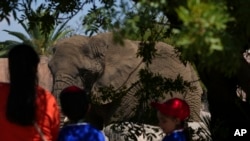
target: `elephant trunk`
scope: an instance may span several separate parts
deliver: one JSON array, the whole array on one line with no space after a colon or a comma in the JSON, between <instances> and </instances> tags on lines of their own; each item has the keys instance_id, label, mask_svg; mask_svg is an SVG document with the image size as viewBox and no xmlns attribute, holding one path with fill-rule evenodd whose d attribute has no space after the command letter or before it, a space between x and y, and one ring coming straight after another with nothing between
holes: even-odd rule
<instances>
[{"instance_id":1,"label":"elephant trunk","mask_svg":"<svg viewBox=\"0 0 250 141\"><path fill-rule=\"evenodd\" d=\"M73 85L80 87L82 87L81 83L78 81L76 80L79 80L74 78L69 75L62 73L58 74L54 77L54 83L52 92L56 98L56 99L58 103L59 109L61 106L59 96L62 90L67 87ZM61 112L61 126L62 128L64 121L65 117Z\"/></svg>"},{"instance_id":2,"label":"elephant trunk","mask_svg":"<svg viewBox=\"0 0 250 141\"><path fill-rule=\"evenodd\" d=\"M72 82L73 79L70 79L72 78L64 74L57 74L54 79L54 82L53 91L52 91L59 103L59 95L62 90L68 86L72 85L73 84L73 80Z\"/></svg>"},{"instance_id":3,"label":"elephant trunk","mask_svg":"<svg viewBox=\"0 0 250 141\"><path fill-rule=\"evenodd\" d=\"M117 99L113 100L109 103L98 105L100 104L94 104L94 102L91 106L91 109L87 116L87 120L94 126L99 129L102 130L105 125L108 125L113 122L120 122L124 120L127 120L133 117L135 113L134 109L135 109L138 103L138 99L135 98L132 93L127 93L127 94Z\"/></svg>"},{"instance_id":4,"label":"elephant trunk","mask_svg":"<svg viewBox=\"0 0 250 141\"><path fill-rule=\"evenodd\" d=\"M58 101L59 102L60 102L59 99L60 92L65 88L69 86L70 86L74 85L79 87L82 88L83 86L81 82L82 81L80 81L77 79L72 77L72 76L62 73L61 74L57 74L54 78L54 80L53 91L52 91Z\"/></svg>"}]
</instances>

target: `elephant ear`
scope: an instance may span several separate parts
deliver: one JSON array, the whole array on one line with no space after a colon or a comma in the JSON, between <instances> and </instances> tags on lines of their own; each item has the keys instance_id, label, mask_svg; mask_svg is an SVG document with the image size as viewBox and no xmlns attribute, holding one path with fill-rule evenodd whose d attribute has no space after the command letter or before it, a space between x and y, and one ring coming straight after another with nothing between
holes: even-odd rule
<instances>
[{"instance_id":1,"label":"elephant ear","mask_svg":"<svg viewBox=\"0 0 250 141\"><path fill-rule=\"evenodd\" d=\"M91 37L88 42L87 45L87 47L84 47L83 50L86 54L88 54L89 57L93 59L104 59L105 55L106 50L107 51L108 46L105 41L99 38Z\"/></svg>"}]
</instances>

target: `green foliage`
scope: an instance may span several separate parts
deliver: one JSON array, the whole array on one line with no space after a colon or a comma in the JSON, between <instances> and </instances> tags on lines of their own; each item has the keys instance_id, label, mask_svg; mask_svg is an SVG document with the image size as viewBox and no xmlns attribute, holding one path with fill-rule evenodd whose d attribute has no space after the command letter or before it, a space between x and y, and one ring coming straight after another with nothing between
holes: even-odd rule
<instances>
[{"instance_id":1,"label":"green foliage","mask_svg":"<svg viewBox=\"0 0 250 141\"><path fill-rule=\"evenodd\" d=\"M212 4L207 3L203 3L199 1L195 0L190 0L187 5L187 9L183 6L181 6L176 10L179 17L183 22L184 27L180 30L175 32L183 32L181 37L177 39L177 45L182 46L188 48L190 47L190 44L194 44L194 42L199 42L197 43L196 43L198 47L194 46L198 51L198 53L203 54L205 50L206 52L204 53L209 54L213 53L214 50L218 50L220 51L223 49L221 41L217 34L223 32L226 27L225 23L226 23L230 20L229 15L226 15L225 10L224 12L225 7L218 7ZM201 39L202 36L205 40L197 41L195 41ZM206 47L208 47L208 49L201 50ZM189 27L192 26L192 28ZM195 37L198 36L198 38Z\"/></svg>"},{"instance_id":2,"label":"green foliage","mask_svg":"<svg viewBox=\"0 0 250 141\"><path fill-rule=\"evenodd\" d=\"M19 42L8 40L4 42L0 42L0 57L4 57L3 58L5 57L6 59L9 50L16 44Z\"/></svg>"},{"instance_id":3,"label":"green foliage","mask_svg":"<svg viewBox=\"0 0 250 141\"><path fill-rule=\"evenodd\" d=\"M2 30L13 36L17 37L23 43L25 43L33 46L39 54L44 55L50 54L50 48L57 40L66 36L65 35L72 31L70 29L66 29L66 24L67 24L69 20L65 21L65 22L58 25L49 25L54 27L48 31L44 32L43 30L44 26L39 19L35 18L31 18L24 21L23 20L19 20L19 22L23 28L26 32L26 34L14 31L6 30ZM20 43L16 41L6 40L8 41L1 42L0 44L4 46L5 46L3 50L0 50L1 54L0 53L0 57L5 57L9 49L15 44ZM35 10L31 9L30 9L29 13L23 13L26 14L30 14L34 17L44 17L48 12L49 11L45 11L40 7Z\"/></svg>"},{"instance_id":4,"label":"green foliage","mask_svg":"<svg viewBox=\"0 0 250 141\"><path fill-rule=\"evenodd\" d=\"M178 16L181 20L183 22L183 26L179 29L173 29L173 36L175 40L175 44L182 53L182 59L187 60L193 62L199 62L197 67L201 67L198 69L206 69L215 68L229 75L230 75L236 71L238 60L239 62L239 49L234 43L230 34L226 32L227 27L227 23L234 21L234 18L229 15L228 10L225 3L219 2L214 3L209 1L189 0L186 6L181 6L176 9ZM232 51L238 54L236 55L231 55ZM222 65L221 63L225 63ZM230 62L230 64L226 62Z\"/></svg>"},{"instance_id":5,"label":"green foliage","mask_svg":"<svg viewBox=\"0 0 250 141\"><path fill-rule=\"evenodd\" d=\"M37 0L20 1L22 0L11 0L7 1L1 1L0 8L1 12L0 16L0 20L8 19L8 14L12 13L16 19L22 20L27 19L31 21L41 21L41 30L47 35L55 25L60 23L64 20L72 17L87 4L93 4L92 8L84 18L83 23L87 34L92 35L98 32L109 31L113 31L122 35L118 39L124 36L132 39L141 40L147 50L142 46L138 52L138 56L143 56L145 62L149 63L154 56L153 42L162 41L166 41L177 47L182 54L182 59L185 60L197 62L199 68L206 69L215 68L229 75L233 74L236 70L239 58L239 54L242 50L243 46L247 46L250 33L250 27L249 6L249 1L237 1L223 0L219 1L209 0L204 1L202 0L159 1L136 0L130 1L121 0L120 2L114 0L110 1L102 0L95 2L92 0L83 1L75 0L70 1L48 0L41 4L38 9L45 11L43 15L39 15L33 14L31 7L31 3L35 3ZM24 12L20 18L17 17L17 11ZM29 28L35 27L34 22L31 22ZM101 3L99 7L97 3Z\"/></svg>"},{"instance_id":6,"label":"green foliage","mask_svg":"<svg viewBox=\"0 0 250 141\"><path fill-rule=\"evenodd\" d=\"M140 89L136 92L136 96L144 102L150 99L156 100L160 97L164 98L163 97L164 95L162 94L166 93L170 93L172 96L172 92L179 92L183 93L187 91L187 89L191 89L190 83L186 81L184 81L182 77L179 74L174 80L169 78L165 78L163 77L159 74L155 74L151 72L147 69L141 69L139 73L139 77L142 78L139 80L141 84L141 89Z\"/></svg>"},{"instance_id":7,"label":"green foliage","mask_svg":"<svg viewBox=\"0 0 250 141\"><path fill-rule=\"evenodd\" d=\"M138 56L143 58L146 63L150 63L155 54L154 42L160 41L164 41L171 44L176 47L181 54L181 59L184 61L188 61L192 62L196 65L198 70L208 70L213 69L221 72L227 76L231 76L236 72L239 65L240 55L243 49L248 43L250 33L249 18L243 18L244 16L249 17L250 16L243 13L249 13L249 8L247 9L249 2L245 1L240 2L223 0L219 1L209 0L205 1L201 0L160 1L134 0L134 2L126 2L122 0L121 2L111 1L99 1L103 5L98 8L95 4L86 16L83 23L87 27L86 33L94 34L98 32L107 31L112 31L120 35L118 39L124 37L136 40L140 40L142 43L138 52Z\"/></svg>"},{"instance_id":8,"label":"green foliage","mask_svg":"<svg viewBox=\"0 0 250 141\"><path fill-rule=\"evenodd\" d=\"M234 21L229 23L227 27L228 29L227 31L233 35L233 37L239 41L238 45L245 45L249 42L250 30L250 15L248 14L246 14L250 12L249 5L250 7L250 1L245 0L243 1L233 1L227 0L228 13L235 19Z\"/></svg>"},{"instance_id":9,"label":"green foliage","mask_svg":"<svg viewBox=\"0 0 250 141\"><path fill-rule=\"evenodd\" d=\"M84 17L83 21L83 25L86 29L86 30L85 34L89 34L90 36L99 31L109 31L112 29L119 29L119 27L120 21L119 23L120 18L123 14L122 11L117 10L117 5L115 4L116 2L112 0L110 1L103 1L105 0L101 1L100 2L101 7L100 5L98 8L94 2L91 8L88 12L88 14ZM120 2L123 3L123 1ZM124 6L123 8L125 8Z\"/></svg>"},{"instance_id":10,"label":"green foliage","mask_svg":"<svg viewBox=\"0 0 250 141\"><path fill-rule=\"evenodd\" d=\"M119 2L113 1L101 1L101 6L97 7L94 3L91 9L85 17L82 24L86 27L86 34L92 35L99 32L106 31L111 31L117 34L114 35L119 35L119 38L115 38L118 40L125 37L131 39L139 40L142 42L140 48L138 52L138 57L143 57L143 61L150 64L155 53L154 45L156 41L164 40L165 36L164 34L168 27L164 26L167 23L166 16L162 15L159 15L160 12L157 7L157 3L150 3L150 6L146 3L142 3L141 5L137 5L134 3L123 0Z\"/></svg>"},{"instance_id":11,"label":"green foliage","mask_svg":"<svg viewBox=\"0 0 250 141\"><path fill-rule=\"evenodd\" d=\"M172 79L163 77L159 74L152 73L151 71L146 68L145 69L141 69L139 73L139 81L135 83L132 87L137 87L137 89L135 93L135 97L139 100L138 105L135 112L138 117L134 117L136 118L132 119L136 122L143 122L155 124L157 120L155 115L156 115L155 111L152 111L150 106L149 108L149 103L153 101L158 101L159 98L163 98L168 94L172 96L173 96L173 93L179 93L177 92L184 94L186 91L194 89L190 86L190 82L184 81L182 77L178 75L175 79ZM138 85L140 86L135 86Z\"/></svg>"},{"instance_id":12,"label":"green foliage","mask_svg":"<svg viewBox=\"0 0 250 141\"><path fill-rule=\"evenodd\" d=\"M155 111L152 111L151 106L150 108L148 103L152 101L157 101L159 97L160 98L163 98L168 94L172 95L174 92L184 93L188 90L194 89L190 86L190 82L184 81L182 77L178 75L175 80L168 78L162 77L161 75L150 72L148 69L141 69L139 73L139 80L131 85L130 87L124 86L120 88L114 88L113 86L105 87L100 88L99 91L100 97L96 97L92 96L92 99L97 105L99 100L108 102L113 101L118 101L122 98L129 93L133 93L138 100L139 100L138 103L137 108L136 106L134 110L136 116L132 118L131 117L131 121L135 122L156 124L157 118L156 120L156 115Z\"/></svg>"},{"instance_id":13,"label":"green foliage","mask_svg":"<svg viewBox=\"0 0 250 141\"><path fill-rule=\"evenodd\" d=\"M108 102L112 101L119 100L128 93L129 89L128 90L125 86L118 89L114 88L112 85L108 87L103 87L99 88L98 92L101 93L101 96L99 97L92 96L91 98L95 104L100 104L99 101L101 101L99 100Z\"/></svg>"},{"instance_id":14,"label":"green foliage","mask_svg":"<svg viewBox=\"0 0 250 141\"><path fill-rule=\"evenodd\" d=\"M68 20L75 16L85 5L91 2L94 2L94 0L88 0L84 1L78 0L45 0L45 2L40 4L37 8L45 12L44 13L43 15L39 15L33 14L33 12L31 6L32 4L36 4L38 0L4 0L0 2L0 22L4 19L8 21L9 24L9 15L12 14L14 18L23 21L27 19L30 21L33 21L40 22L41 30L43 34L48 35L55 25L57 25L66 20ZM36 24L32 22L31 22L29 26L32 30ZM18 17L18 13L21 13L21 17Z\"/></svg>"},{"instance_id":15,"label":"green foliage","mask_svg":"<svg viewBox=\"0 0 250 141\"><path fill-rule=\"evenodd\" d=\"M18 0L3 0L1 1L0 2L0 12L1 10L0 15L0 21L4 20L3 19L7 20L8 23L10 23L10 21L8 17L9 15L9 13L13 12L14 17L16 17L16 11L13 9L16 9L18 5Z\"/></svg>"},{"instance_id":16,"label":"green foliage","mask_svg":"<svg viewBox=\"0 0 250 141\"><path fill-rule=\"evenodd\" d=\"M102 13L108 18L110 22L99 22L98 20L88 20L91 19L99 19L94 16L86 16L86 21L89 21L90 26L94 22L96 26L93 31L93 33L98 32L103 29L117 33L119 33L120 37L124 37L142 41L138 52L138 56L143 57L143 61L149 64L154 56L155 50L154 46L156 41L164 41L176 47L180 53L183 62L189 61L196 66L198 72L205 72L214 71L229 77L234 75L238 69L243 50L249 48L250 23L249 10L250 1L245 1L223 0L218 1L212 0L189 0L165 1L132 0L136 3L129 5L121 3L120 7L123 11L124 15L120 14L117 10L111 12L115 13L112 20L107 15L109 9ZM140 76L143 85L148 86L145 91L138 92L138 96L145 100L147 94L159 96L159 87L156 89L150 89L148 75ZM145 104L143 104L137 108L139 108L140 113L148 113L148 109L145 109ZM213 135L222 134L215 126L212 132ZM113 3L111 10L112 9L118 9L119 5ZM151 81L157 84L163 79L157 79L157 81ZM159 17L167 17L167 20L160 20ZM89 12L94 14L95 10ZM102 3L106 3L106 1L102 1ZM99 16L103 14L98 13Z\"/></svg>"}]
</instances>

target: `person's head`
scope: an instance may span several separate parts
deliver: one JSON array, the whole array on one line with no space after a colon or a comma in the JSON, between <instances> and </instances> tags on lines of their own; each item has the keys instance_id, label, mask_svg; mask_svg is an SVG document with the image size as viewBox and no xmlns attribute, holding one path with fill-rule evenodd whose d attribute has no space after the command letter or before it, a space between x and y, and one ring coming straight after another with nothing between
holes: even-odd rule
<instances>
[{"instance_id":1,"label":"person's head","mask_svg":"<svg viewBox=\"0 0 250 141\"><path fill-rule=\"evenodd\" d=\"M35 103L36 91L36 87L38 83L37 73L37 69L40 59L33 47L25 44L19 44L17 45L16 45L9 51L8 56L8 61L10 80L10 93L8 97L6 115L8 120L15 123L23 125L31 125L35 119L35 108L36 110Z\"/></svg>"},{"instance_id":2,"label":"person's head","mask_svg":"<svg viewBox=\"0 0 250 141\"><path fill-rule=\"evenodd\" d=\"M90 104L86 91L76 86L69 86L62 90L59 97L60 99L61 109L64 115L67 116L71 123L72 122L77 122L80 120L84 119L90 107Z\"/></svg>"},{"instance_id":3,"label":"person's head","mask_svg":"<svg viewBox=\"0 0 250 141\"><path fill-rule=\"evenodd\" d=\"M163 103L152 102L151 105L153 107L157 109L157 117L159 121L159 125L162 129L164 133L168 134L174 131L174 130L183 128L184 124L184 123L188 118L190 114L190 111L189 106L184 100L177 98L173 98Z\"/></svg>"},{"instance_id":4,"label":"person's head","mask_svg":"<svg viewBox=\"0 0 250 141\"><path fill-rule=\"evenodd\" d=\"M16 45L9 51L8 56L8 61L10 77L10 81L13 85L15 83L19 83L23 84L24 81L26 81L33 84L38 82L37 73L37 67L39 63L40 59L39 56L32 46L25 44L19 44L17 45ZM26 83L25 86L27 85Z\"/></svg>"}]
</instances>

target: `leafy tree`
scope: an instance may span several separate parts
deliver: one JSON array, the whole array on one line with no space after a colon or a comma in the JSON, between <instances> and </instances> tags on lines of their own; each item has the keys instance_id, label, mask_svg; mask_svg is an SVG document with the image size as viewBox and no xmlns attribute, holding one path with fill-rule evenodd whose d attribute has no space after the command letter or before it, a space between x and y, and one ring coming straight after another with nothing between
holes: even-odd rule
<instances>
[{"instance_id":1,"label":"leafy tree","mask_svg":"<svg viewBox=\"0 0 250 141\"><path fill-rule=\"evenodd\" d=\"M51 30L51 33L47 36L44 35L41 31L39 24L38 24L32 28L33 29L28 28L28 24L24 24L23 22L20 22L22 27L25 29L26 33L26 34L19 32L7 30L3 30L11 35L16 37L21 40L22 43L26 43L32 45L36 49L39 54L44 55L49 54L50 52L50 48L57 40L66 36L71 31L70 29L66 29L66 22L58 26ZM5 40L7 41L0 42L0 44L4 47L1 51L3 56L5 56L8 50L14 45L21 42L19 42L14 40Z\"/></svg>"},{"instance_id":2,"label":"leafy tree","mask_svg":"<svg viewBox=\"0 0 250 141\"><path fill-rule=\"evenodd\" d=\"M94 1L90 0L83 1L79 0L69 0L71 1L65 0L44 0L44 2L39 5L38 9L42 9L45 11L44 15L40 15L32 14L33 12L31 6L32 4L37 3L37 0L3 0L5 1L0 1L0 21L4 20L4 19L8 21L8 23L10 23L9 16L11 13L14 17L14 19L18 19L23 20L27 19L30 21L40 21L42 30L45 34L49 34L52 28L53 30L54 26L55 25L59 24L63 21L70 19L76 15L85 5ZM33 28L35 25L35 23L31 22L29 28ZM18 16L18 13L22 13L21 17Z\"/></svg>"},{"instance_id":3,"label":"leafy tree","mask_svg":"<svg viewBox=\"0 0 250 141\"><path fill-rule=\"evenodd\" d=\"M66 27L66 25L70 19L69 19L62 23L54 26L48 33L43 33L42 21L35 21L37 20L30 18L32 19L23 20L18 18L17 20L18 20L24 30L25 30L26 34L14 31L6 30L2 30L4 31L11 35L16 37L21 40L22 43L26 43L32 45L36 49L38 53L42 55L49 54L50 50L49 50L52 45L59 39L64 37L73 30ZM20 42L12 40L5 40L7 41L0 42L0 43L3 47L1 48L1 52L0 56L5 57L9 49L14 45ZM40 6L35 12L33 9L29 9L30 13L26 11L25 16L33 15L37 17L41 17L45 15L49 12L48 11L44 11ZM27 5L32 3L27 3L26 7L31 7Z\"/></svg>"}]
</instances>

